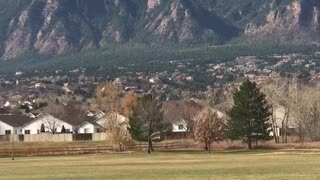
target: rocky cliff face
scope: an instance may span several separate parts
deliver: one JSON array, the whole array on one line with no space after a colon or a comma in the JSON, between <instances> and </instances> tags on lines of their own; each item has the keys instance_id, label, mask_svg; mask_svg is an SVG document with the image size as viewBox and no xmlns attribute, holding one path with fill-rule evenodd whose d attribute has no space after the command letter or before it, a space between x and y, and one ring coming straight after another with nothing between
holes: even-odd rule
<instances>
[{"instance_id":1,"label":"rocky cliff face","mask_svg":"<svg viewBox=\"0 0 320 180\"><path fill-rule=\"evenodd\" d=\"M320 7L317 0L273 0L267 1L245 0L150 0L137 1L117 0L96 0L92 1L84 0L14 0L10 1L0 0L0 25L1 29L0 42L1 55L3 59L11 59L30 51L34 51L40 54L58 55L70 52L97 48L120 43L144 43L152 45L157 45L165 43L199 43L222 44L227 42L233 38L245 35L249 37L260 37L272 35L278 35L288 40L289 34L292 40L301 39L302 35L315 36L319 34Z\"/></svg>"},{"instance_id":2,"label":"rocky cliff face","mask_svg":"<svg viewBox=\"0 0 320 180\"><path fill-rule=\"evenodd\" d=\"M266 17L266 23L259 26L253 23L249 23L245 29L245 35L253 37L267 37L265 36L273 37L277 36L280 40L299 41L297 42L308 41L319 41L320 25L319 26L320 14L320 5L317 1L307 0L295 0L290 4L286 6L279 8L276 7L275 0L270 6L275 6Z\"/></svg>"}]
</instances>

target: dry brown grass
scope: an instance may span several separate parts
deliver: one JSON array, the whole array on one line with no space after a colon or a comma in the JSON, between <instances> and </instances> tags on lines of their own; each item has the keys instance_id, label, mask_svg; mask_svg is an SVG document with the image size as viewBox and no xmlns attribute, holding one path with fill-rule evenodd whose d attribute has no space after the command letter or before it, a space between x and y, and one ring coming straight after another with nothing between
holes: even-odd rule
<instances>
[{"instance_id":1,"label":"dry brown grass","mask_svg":"<svg viewBox=\"0 0 320 180\"><path fill-rule=\"evenodd\" d=\"M27 142L29 143L23 142L15 142L14 144L14 148L19 149L38 148L52 148L71 147L91 147L102 146L106 146L110 145L110 143L103 141L79 141L77 142ZM1 142L0 145L0 149L11 149L12 145L12 143L8 142Z\"/></svg>"},{"instance_id":2,"label":"dry brown grass","mask_svg":"<svg viewBox=\"0 0 320 180\"><path fill-rule=\"evenodd\" d=\"M268 143L263 143L260 147L260 148L271 149L320 149L320 142L312 142L296 143L289 143L285 144L281 143L280 144L276 144L273 142L266 142Z\"/></svg>"},{"instance_id":3,"label":"dry brown grass","mask_svg":"<svg viewBox=\"0 0 320 180\"><path fill-rule=\"evenodd\" d=\"M42 148L56 148L77 147L88 147L109 146L110 143L103 141L98 142L88 141L80 141L78 142L50 142L28 143L20 142L14 143L14 148L19 149ZM273 140L265 143L259 143L256 149L275 149L273 150L280 149L320 149L320 142L293 143L293 142L285 144L279 143L281 144L275 144ZM241 141L225 141L218 143L213 143L211 149L215 151L245 150L247 147L247 145ZM183 140L166 140L160 143L162 144L169 143L174 143L178 142L182 144L184 148L180 148L176 150L203 150L205 145L194 142L195 141L191 139L185 139ZM7 142L0 142L0 149L11 149L11 143Z\"/></svg>"},{"instance_id":4,"label":"dry brown grass","mask_svg":"<svg viewBox=\"0 0 320 180\"><path fill-rule=\"evenodd\" d=\"M308 142L300 143L295 140L291 139L289 143L285 143L287 144L281 143L277 144L272 140L262 143L258 143L258 146L255 145L255 149L277 150L284 149L320 149L320 142ZM246 144L241 141L232 141L234 142L228 141L225 141L217 143L212 144L211 150L212 149L216 151L237 150L243 150L247 149L247 144ZM187 140L168 140L164 142L180 142L185 145L191 149L199 150L203 150L204 149L204 145L195 142L191 139Z\"/></svg>"},{"instance_id":5,"label":"dry brown grass","mask_svg":"<svg viewBox=\"0 0 320 180\"><path fill-rule=\"evenodd\" d=\"M240 152L215 152L211 154L202 152L164 153L154 153L150 155L143 153L115 154L105 155L61 156L63 157L37 157L17 158L14 162L7 158L0 158L0 179L10 179L14 180L19 179L72 179L76 180L99 179L137 179L141 180L146 179L170 179L175 180L179 179L183 180L188 179L243 179L254 180L259 179L263 180L274 179L301 179L305 180L312 179L320 179L320 174L319 170L320 164L320 151L299 151L295 150L291 151L263 151L257 150L249 152L248 151Z\"/></svg>"}]
</instances>

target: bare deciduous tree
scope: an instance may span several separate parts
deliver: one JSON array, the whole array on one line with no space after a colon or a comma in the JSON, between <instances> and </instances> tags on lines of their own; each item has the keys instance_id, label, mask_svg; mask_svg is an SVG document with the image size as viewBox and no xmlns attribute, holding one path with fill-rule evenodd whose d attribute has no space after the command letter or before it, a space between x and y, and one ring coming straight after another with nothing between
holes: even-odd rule
<instances>
[{"instance_id":1,"label":"bare deciduous tree","mask_svg":"<svg viewBox=\"0 0 320 180\"><path fill-rule=\"evenodd\" d=\"M140 140L144 141L145 139L148 143L148 153L150 154L153 149L152 145L152 141L153 137L154 136L165 129L166 129L166 125L163 119L162 104L151 95L146 95L139 99L137 107L134 110L133 114L130 118L129 122L130 128L129 126L129 131L133 139Z\"/></svg>"},{"instance_id":2,"label":"bare deciduous tree","mask_svg":"<svg viewBox=\"0 0 320 180\"><path fill-rule=\"evenodd\" d=\"M122 99L121 102L121 108L122 106L123 113L126 117L130 117L131 116L133 112L133 108L137 106L138 100L138 96L134 93L130 93L126 94Z\"/></svg>"},{"instance_id":3,"label":"bare deciduous tree","mask_svg":"<svg viewBox=\"0 0 320 180\"><path fill-rule=\"evenodd\" d=\"M128 124L128 120L119 114L122 110L122 106L126 115L130 115L132 113L132 109L136 102L136 98L137 98L135 94L126 95L123 100L120 99L119 94L119 88L115 85L110 82L107 82L97 87L96 92L96 96L95 101L92 108L95 110L101 110L106 112L106 121L105 125L108 136L111 140L112 144L118 146L119 150L121 151L127 142L131 141L127 128Z\"/></svg>"},{"instance_id":4,"label":"bare deciduous tree","mask_svg":"<svg viewBox=\"0 0 320 180\"><path fill-rule=\"evenodd\" d=\"M65 105L61 104L53 103L49 103L47 107L45 108L43 112L46 114L49 114L57 118L61 118L65 115L66 111Z\"/></svg>"},{"instance_id":5,"label":"bare deciduous tree","mask_svg":"<svg viewBox=\"0 0 320 180\"><path fill-rule=\"evenodd\" d=\"M115 85L110 82L106 82L106 83L99 85L96 89L96 96L95 100L92 105L91 109L96 110L101 110L107 113L110 112L112 112L116 110L119 110L120 104L119 92L120 92L119 88Z\"/></svg>"},{"instance_id":6,"label":"bare deciduous tree","mask_svg":"<svg viewBox=\"0 0 320 180\"><path fill-rule=\"evenodd\" d=\"M299 128L299 132L300 140L304 140L305 136L309 137L311 141L319 141L320 139L320 88L318 87L303 87L305 88L301 88L294 93L295 100L292 104L293 108L293 116L295 116L296 122L298 124Z\"/></svg>"},{"instance_id":7,"label":"bare deciduous tree","mask_svg":"<svg viewBox=\"0 0 320 180\"><path fill-rule=\"evenodd\" d=\"M209 108L205 108L196 119L196 123L194 133L195 140L197 141L205 144L209 153L210 153L211 149L210 148L212 143L221 141L225 138L226 126L223 119L218 117L218 114L213 109Z\"/></svg>"},{"instance_id":8,"label":"bare deciduous tree","mask_svg":"<svg viewBox=\"0 0 320 180\"><path fill-rule=\"evenodd\" d=\"M119 151L122 151L127 143L131 141L131 139L130 135L127 130L128 120L124 118L125 117L118 114L119 113L113 112L115 113L110 113L107 115L106 130L109 136L112 143L113 144L118 146Z\"/></svg>"},{"instance_id":9,"label":"bare deciduous tree","mask_svg":"<svg viewBox=\"0 0 320 180\"><path fill-rule=\"evenodd\" d=\"M295 93L299 85L297 79L293 78L283 78L279 79L273 79L269 81L262 85L262 90L266 95L268 101L272 106L272 114L271 121L274 137L276 143L279 143L280 141L279 135L277 130L280 126L277 121L276 116L276 112L275 110L279 108L284 108L284 113L283 117L281 121L281 129L280 133L282 137L282 141L283 143L287 143L289 118L291 110L289 110L293 108L293 104Z\"/></svg>"},{"instance_id":10,"label":"bare deciduous tree","mask_svg":"<svg viewBox=\"0 0 320 180\"><path fill-rule=\"evenodd\" d=\"M282 128L281 130L282 142L286 143L287 141L288 132L289 116L291 121L296 124L299 135L300 141L304 141L307 136L311 141L319 141L320 139L320 88L316 86L301 86L297 79L291 78L285 78L283 79L279 79L273 80L262 86L262 88L266 94L268 99L272 103L273 109L280 106L284 108L283 119L282 117L281 124ZM273 120L273 127L281 125L276 123L275 119Z\"/></svg>"},{"instance_id":11,"label":"bare deciduous tree","mask_svg":"<svg viewBox=\"0 0 320 180\"><path fill-rule=\"evenodd\" d=\"M50 133L55 134L58 132L58 128L62 127L61 126L61 122L53 117L51 116L46 117L43 121L43 123L46 129L49 130Z\"/></svg>"}]
</instances>

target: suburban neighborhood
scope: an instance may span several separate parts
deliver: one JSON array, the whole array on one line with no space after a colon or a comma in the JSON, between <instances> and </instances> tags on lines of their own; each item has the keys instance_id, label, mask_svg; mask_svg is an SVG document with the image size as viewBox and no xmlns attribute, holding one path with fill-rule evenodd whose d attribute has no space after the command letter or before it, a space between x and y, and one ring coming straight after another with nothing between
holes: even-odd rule
<instances>
[{"instance_id":1,"label":"suburban neighborhood","mask_svg":"<svg viewBox=\"0 0 320 180\"><path fill-rule=\"evenodd\" d=\"M186 180L320 180L320 0L0 0L0 180Z\"/></svg>"}]
</instances>

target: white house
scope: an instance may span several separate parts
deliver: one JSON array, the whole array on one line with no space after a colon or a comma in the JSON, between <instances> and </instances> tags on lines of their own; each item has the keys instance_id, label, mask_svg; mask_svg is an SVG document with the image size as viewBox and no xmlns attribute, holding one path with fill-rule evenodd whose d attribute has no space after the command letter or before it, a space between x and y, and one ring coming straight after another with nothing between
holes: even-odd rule
<instances>
[{"instance_id":1,"label":"white house","mask_svg":"<svg viewBox=\"0 0 320 180\"><path fill-rule=\"evenodd\" d=\"M187 101L179 100L177 101L167 101L162 104L162 107L164 112L164 116L165 120L171 122L172 126L172 131L173 133L177 133L186 132L192 128L187 119L192 120L203 108L203 106L199 104L194 101Z\"/></svg>"},{"instance_id":2,"label":"white house","mask_svg":"<svg viewBox=\"0 0 320 180\"><path fill-rule=\"evenodd\" d=\"M95 113L91 111L86 111L88 112L84 113L84 116L93 117L95 116Z\"/></svg>"},{"instance_id":3,"label":"white house","mask_svg":"<svg viewBox=\"0 0 320 180\"><path fill-rule=\"evenodd\" d=\"M87 111L84 115L80 117L79 121L76 121L79 123L73 123L74 127L76 127L77 131L76 132L80 134L84 134L97 133L105 132L109 119L110 121L112 118L116 118L115 119L120 125L126 121L126 118L123 116L117 113L115 113L105 114L105 113L101 111L95 112Z\"/></svg>"},{"instance_id":4,"label":"white house","mask_svg":"<svg viewBox=\"0 0 320 180\"><path fill-rule=\"evenodd\" d=\"M284 107L280 106L275 106L273 112L273 117L275 121L275 129L277 136L279 136L281 135L281 131L283 127L285 122L286 113L288 113ZM288 127L287 131L292 132L293 132L297 129L297 125L298 124L294 123L298 121L293 117L295 116L288 116ZM273 136L274 134L274 132L271 132L270 135Z\"/></svg>"},{"instance_id":5,"label":"white house","mask_svg":"<svg viewBox=\"0 0 320 180\"><path fill-rule=\"evenodd\" d=\"M21 71L15 73L16 76L20 76L23 75L23 72L19 72Z\"/></svg>"},{"instance_id":6,"label":"white house","mask_svg":"<svg viewBox=\"0 0 320 180\"><path fill-rule=\"evenodd\" d=\"M28 123L32 121L33 119L26 116L18 115L6 114L4 115L0 115L0 135L20 134L22 134L21 126Z\"/></svg>"},{"instance_id":7,"label":"white house","mask_svg":"<svg viewBox=\"0 0 320 180\"><path fill-rule=\"evenodd\" d=\"M182 118L178 118L180 119L174 121L172 124L172 132L177 133L182 132L186 132L190 130L190 127L189 127L187 122ZM211 109L217 113L219 118L225 118L226 116L225 114L219 111ZM196 121L198 114L197 116L192 118L193 121Z\"/></svg>"},{"instance_id":8,"label":"white house","mask_svg":"<svg viewBox=\"0 0 320 180\"><path fill-rule=\"evenodd\" d=\"M17 134L19 133L18 128L13 126L14 125L10 125L2 121L0 121L0 135L7 135L11 134L15 133L13 134Z\"/></svg>"},{"instance_id":9,"label":"white house","mask_svg":"<svg viewBox=\"0 0 320 180\"><path fill-rule=\"evenodd\" d=\"M62 120L54 117L50 115L36 114L20 115L4 114L0 114L0 135L19 134L29 134L52 133L62 133L63 129L64 129L66 133L81 133L79 134L88 133L100 133L105 131L108 120L115 118L118 123L121 124L125 122L126 118L121 115L116 113L103 116L101 119L96 116L101 116L100 112L97 114L93 115L89 113L88 116L84 115L79 117L69 117Z\"/></svg>"},{"instance_id":10,"label":"white house","mask_svg":"<svg viewBox=\"0 0 320 180\"><path fill-rule=\"evenodd\" d=\"M183 119L182 118L179 120L177 120L172 123L172 132L186 132L188 130L188 126L187 122Z\"/></svg>"},{"instance_id":11,"label":"white house","mask_svg":"<svg viewBox=\"0 0 320 180\"><path fill-rule=\"evenodd\" d=\"M127 120L128 119L124 116L118 113L111 113L107 114L101 118L99 118L99 119L95 121L95 123L100 125L105 128L107 128L108 121L114 119L115 119L118 124L120 125L126 122ZM125 126L124 128L126 128Z\"/></svg>"},{"instance_id":12,"label":"white house","mask_svg":"<svg viewBox=\"0 0 320 180\"><path fill-rule=\"evenodd\" d=\"M44 115L26 124L21 127L22 133L23 134L39 134L44 132L41 132L42 127L43 127L45 132L52 133L61 133L62 131L63 126L66 132L68 133L73 132L73 126L70 124L66 122L54 117L50 115Z\"/></svg>"},{"instance_id":13,"label":"white house","mask_svg":"<svg viewBox=\"0 0 320 180\"><path fill-rule=\"evenodd\" d=\"M39 117L43 114L41 113L28 113L27 116L34 119Z\"/></svg>"},{"instance_id":14,"label":"white house","mask_svg":"<svg viewBox=\"0 0 320 180\"><path fill-rule=\"evenodd\" d=\"M84 116L93 117L95 117L99 119L100 118L104 117L105 115L106 114L102 111L92 112L94 111L86 111L88 112L84 113Z\"/></svg>"},{"instance_id":15,"label":"white house","mask_svg":"<svg viewBox=\"0 0 320 180\"><path fill-rule=\"evenodd\" d=\"M98 133L100 133L104 131L104 127L99 124L98 124L94 122L89 122L87 121L83 123L79 126L78 131L79 134Z\"/></svg>"}]
</instances>

